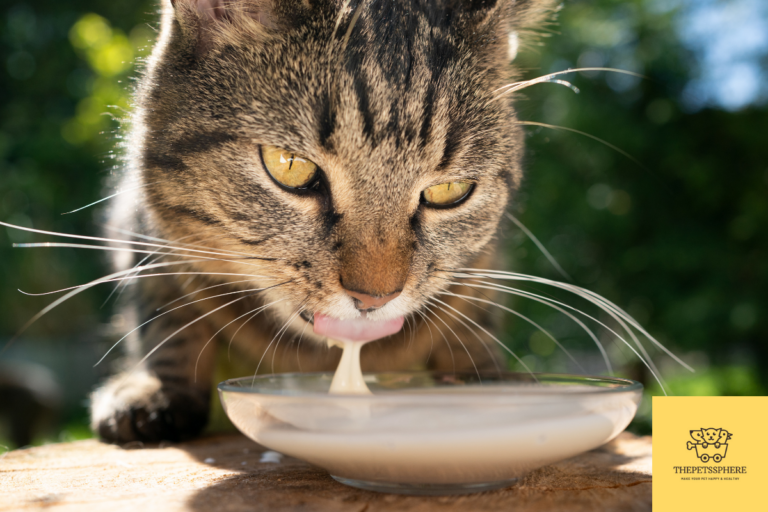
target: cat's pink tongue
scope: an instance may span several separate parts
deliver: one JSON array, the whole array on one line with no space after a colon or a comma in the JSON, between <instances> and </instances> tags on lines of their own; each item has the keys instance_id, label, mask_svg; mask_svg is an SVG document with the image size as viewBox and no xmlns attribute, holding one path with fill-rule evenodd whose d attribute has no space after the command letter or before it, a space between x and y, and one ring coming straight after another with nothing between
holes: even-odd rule
<instances>
[{"instance_id":1,"label":"cat's pink tongue","mask_svg":"<svg viewBox=\"0 0 768 512\"><path fill-rule=\"evenodd\" d=\"M314 316L314 333L338 340L358 342L366 342L371 341L397 333L401 329L405 319L401 317L385 321L372 321L362 317L349 320L339 320L317 313Z\"/></svg>"}]
</instances>

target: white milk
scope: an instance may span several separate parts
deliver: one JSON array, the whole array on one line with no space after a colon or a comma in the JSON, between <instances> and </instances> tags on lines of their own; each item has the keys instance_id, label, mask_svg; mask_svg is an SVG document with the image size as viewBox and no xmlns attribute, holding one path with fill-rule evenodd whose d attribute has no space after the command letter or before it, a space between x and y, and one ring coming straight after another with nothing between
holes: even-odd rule
<instances>
[{"instance_id":1,"label":"white milk","mask_svg":"<svg viewBox=\"0 0 768 512\"><path fill-rule=\"evenodd\" d=\"M498 405L479 393L477 400L458 404L445 399L455 395L450 388L430 393L431 399L400 403L388 400L387 393L372 395L325 395L325 399L318 397L266 397L248 393L225 393L226 412L241 431L264 446L284 454L300 458L325 469L335 476L358 480L386 482L445 484L496 482L518 477L537 467L570 457L599 446L617 436L633 418L640 393L620 393L604 396L599 400L585 400L582 396L531 397L516 404ZM501 396L520 391L512 386L500 386L495 390Z\"/></svg>"},{"instance_id":2,"label":"white milk","mask_svg":"<svg viewBox=\"0 0 768 512\"><path fill-rule=\"evenodd\" d=\"M599 395L571 394L566 387L560 393L538 394L535 387L509 385L452 387L417 390L409 399L409 392L372 394L363 380L359 357L363 343L329 340L329 345L341 346L343 353L328 394L313 397L261 395L245 392L223 392L222 396L228 416L243 433L270 449L299 458L326 469L334 476L355 480L417 484L467 484L506 481L520 476L537 467L570 457L599 446L615 437L627 426L635 414L641 394L640 390Z\"/></svg>"},{"instance_id":3,"label":"white milk","mask_svg":"<svg viewBox=\"0 0 768 512\"><path fill-rule=\"evenodd\" d=\"M343 350L341 359L333 378L331 386L329 390L329 394L371 394L363 378L360 363L360 353L362 346L367 342L357 342L333 340L329 338L327 341L329 347L336 346Z\"/></svg>"},{"instance_id":4,"label":"white milk","mask_svg":"<svg viewBox=\"0 0 768 512\"><path fill-rule=\"evenodd\" d=\"M615 435L617 415L626 419L620 430L631 420L634 410L630 411L587 415L500 426L483 427L483 414L476 414L478 422L472 429L441 430L416 428L419 418L430 421L430 410L406 419L417 422L410 430L389 432L361 429L354 433L344 428L338 431L306 430L277 425L267 425L252 436L262 444L280 452L297 457L324 468L335 476L359 480L408 483L452 484L486 483L516 478L537 467L570 457L602 445ZM356 424L360 418L351 418Z\"/></svg>"}]
</instances>

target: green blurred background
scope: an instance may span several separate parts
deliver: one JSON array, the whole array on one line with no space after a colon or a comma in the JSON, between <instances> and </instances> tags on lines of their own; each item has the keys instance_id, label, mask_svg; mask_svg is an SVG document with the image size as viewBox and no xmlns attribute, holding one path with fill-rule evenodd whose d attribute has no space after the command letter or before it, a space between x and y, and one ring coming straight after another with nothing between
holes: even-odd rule
<instances>
[{"instance_id":1,"label":"green blurred background","mask_svg":"<svg viewBox=\"0 0 768 512\"><path fill-rule=\"evenodd\" d=\"M585 72L566 76L581 92L548 83L525 89L517 101L521 119L565 127L598 137L632 155L641 165L593 139L568 131L528 126L527 178L511 210L547 247L576 284L598 292L633 314L650 332L697 370L692 374L649 346L672 395L765 395L768 388L768 322L764 314L768 300L768 115L768 4L761 0L568 0L540 41L525 48L516 61L528 78L573 67L612 67L642 74L645 79L613 73ZM99 207L62 215L107 195L119 140L118 121L130 108L130 91L138 72L132 63L146 56L155 34L157 15L153 2L121 0L8 1L0 9L0 220L25 227L89 235L100 233ZM86 393L110 371L111 359L94 369L93 365L122 332L119 317L113 317L106 287L79 295L37 322L0 356L0 377L19 374L38 383L53 412L34 434L33 443L89 437L86 418ZM6 345L17 329L55 297L27 297L16 289L37 293L87 282L107 272L103 253L69 248L12 248L13 243L63 240L0 227L0 345ZM509 315L502 339L536 371L576 371L548 338ZM507 302L548 329L570 348L586 371L603 374L606 368L588 337L559 313L521 300ZM555 279L562 279L534 244L511 224L504 229L502 243L509 256L508 269ZM661 391L643 365L605 332L600 334L619 374L642 380L649 388L633 431L650 432L650 396ZM7 410L10 400L0 400L0 446L13 447ZM599 314L572 297L568 303ZM540 286L526 289L561 296Z\"/></svg>"}]
</instances>

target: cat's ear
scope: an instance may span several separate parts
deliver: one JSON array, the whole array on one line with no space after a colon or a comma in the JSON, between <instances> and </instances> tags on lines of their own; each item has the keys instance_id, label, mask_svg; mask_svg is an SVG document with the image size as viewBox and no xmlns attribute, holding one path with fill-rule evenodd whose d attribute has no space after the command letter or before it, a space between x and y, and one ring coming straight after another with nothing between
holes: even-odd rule
<instances>
[{"instance_id":1,"label":"cat's ear","mask_svg":"<svg viewBox=\"0 0 768 512\"><path fill-rule=\"evenodd\" d=\"M473 32L481 33L488 29L495 32L494 37L503 42L506 58L510 61L514 60L520 46L533 40L554 18L557 9L556 5L559 0L462 0L463 10L468 14Z\"/></svg>"},{"instance_id":2,"label":"cat's ear","mask_svg":"<svg viewBox=\"0 0 768 512\"><path fill-rule=\"evenodd\" d=\"M197 53L205 53L218 42L233 38L246 33L252 36L267 36L284 28L278 13L278 0L170 0L174 11L174 15L184 36L194 42Z\"/></svg>"},{"instance_id":3,"label":"cat's ear","mask_svg":"<svg viewBox=\"0 0 768 512\"><path fill-rule=\"evenodd\" d=\"M512 0L509 13L508 38L508 57L510 61L514 60L520 47L536 41L546 30L549 25L554 24L556 14L562 5L560 0Z\"/></svg>"},{"instance_id":4,"label":"cat's ear","mask_svg":"<svg viewBox=\"0 0 768 512\"><path fill-rule=\"evenodd\" d=\"M266 27L274 29L278 27L275 11L276 0L171 0L172 5L178 17L193 16L204 23L221 22L235 22L239 18L246 17Z\"/></svg>"},{"instance_id":5,"label":"cat's ear","mask_svg":"<svg viewBox=\"0 0 768 512\"><path fill-rule=\"evenodd\" d=\"M177 12L182 16L189 15L193 13L197 16L202 17L208 17L213 20L224 18L224 6L222 0L171 0L171 4Z\"/></svg>"}]
</instances>

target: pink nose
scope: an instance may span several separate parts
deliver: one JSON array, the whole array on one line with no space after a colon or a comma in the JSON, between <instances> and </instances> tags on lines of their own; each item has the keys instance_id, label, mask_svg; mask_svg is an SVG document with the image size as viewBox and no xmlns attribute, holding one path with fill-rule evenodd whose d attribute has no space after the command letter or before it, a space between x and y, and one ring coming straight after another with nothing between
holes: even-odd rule
<instances>
[{"instance_id":1,"label":"pink nose","mask_svg":"<svg viewBox=\"0 0 768 512\"><path fill-rule=\"evenodd\" d=\"M365 311L366 310L377 309L383 306L400 295L400 291L383 296L378 297L358 292L347 290L344 291L353 298L357 309Z\"/></svg>"}]
</instances>

